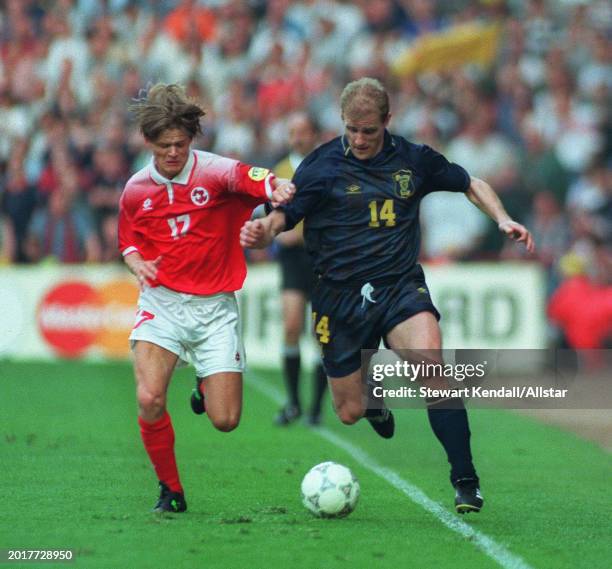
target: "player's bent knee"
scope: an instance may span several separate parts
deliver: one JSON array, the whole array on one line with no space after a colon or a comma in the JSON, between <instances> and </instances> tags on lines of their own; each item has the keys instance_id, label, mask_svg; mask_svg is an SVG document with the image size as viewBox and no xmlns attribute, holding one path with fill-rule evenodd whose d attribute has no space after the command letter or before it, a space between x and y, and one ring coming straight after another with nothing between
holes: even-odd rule
<instances>
[{"instance_id":1,"label":"player's bent knee","mask_svg":"<svg viewBox=\"0 0 612 569\"><path fill-rule=\"evenodd\" d=\"M337 407L336 412L337 415L342 422L347 425L352 425L359 421L363 416L363 410L361 406L357 405L346 404Z\"/></svg>"},{"instance_id":2,"label":"player's bent knee","mask_svg":"<svg viewBox=\"0 0 612 569\"><path fill-rule=\"evenodd\" d=\"M359 421L362 417L364 415L360 414L348 413L344 412L346 413L338 413L338 415L343 424L348 425L352 425Z\"/></svg>"},{"instance_id":3,"label":"player's bent knee","mask_svg":"<svg viewBox=\"0 0 612 569\"><path fill-rule=\"evenodd\" d=\"M228 414L221 416L215 417L211 417L212 425L218 430L222 432L230 432L237 428L239 424L240 420L240 414Z\"/></svg>"}]
</instances>

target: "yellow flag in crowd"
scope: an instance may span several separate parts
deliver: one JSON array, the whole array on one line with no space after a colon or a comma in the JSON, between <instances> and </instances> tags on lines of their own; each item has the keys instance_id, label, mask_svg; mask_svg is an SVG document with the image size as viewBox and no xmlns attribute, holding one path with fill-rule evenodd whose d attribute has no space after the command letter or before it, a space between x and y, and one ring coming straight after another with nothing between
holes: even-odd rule
<instances>
[{"instance_id":1,"label":"yellow flag in crowd","mask_svg":"<svg viewBox=\"0 0 612 569\"><path fill-rule=\"evenodd\" d=\"M482 65L491 64L497 53L498 43L501 33L501 26L497 24L487 24L472 23L456 26L439 33L425 35L415 41L392 65L393 72L400 77L421 72L443 70L470 63L478 63Z\"/></svg>"}]
</instances>

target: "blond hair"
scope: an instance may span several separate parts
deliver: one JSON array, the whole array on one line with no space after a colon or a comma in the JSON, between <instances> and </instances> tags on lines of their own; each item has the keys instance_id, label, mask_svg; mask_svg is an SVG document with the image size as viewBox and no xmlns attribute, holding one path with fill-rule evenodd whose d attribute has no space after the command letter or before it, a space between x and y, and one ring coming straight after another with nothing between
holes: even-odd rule
<instances>
[{"instance_id":1,"label":"blond hair","mask_svg":"<svg viewBox=\"0 0 612 569\"><path fill-rule=\"evenodd\" d=\"M192 139L202 131L200 120L205 114L204 109L196 102L188 98L184 88L177 84L168 84L158 83L149 89L144 97L137 99L128 108L135 116L139 128L145 139L153 142L165 131L169 129L181 129Z\"/></svg>"},{"instance_id":2,"label":"blond hair","mask_svg":"<svg viewBox=\"0 0 612 569\"><path fill-rule=\"evenodd\" d=\"M345 118L349 116L359 116L365 114L374 110L379 113L381 120L385 121L390 112L389 97L387 92L381 82L373 78L365 77L358 80L353 81L347 84L343 90L340 99L342 117Z\"/></svg>"}]
</instances>

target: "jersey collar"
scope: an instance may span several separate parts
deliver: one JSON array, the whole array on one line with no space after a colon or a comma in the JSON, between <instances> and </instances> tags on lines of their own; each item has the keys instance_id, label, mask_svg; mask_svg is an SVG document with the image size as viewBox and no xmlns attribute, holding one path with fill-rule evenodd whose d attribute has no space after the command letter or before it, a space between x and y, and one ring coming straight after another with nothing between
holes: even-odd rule
<instances>
[{"instance_id":1,"label":"jersey collar","mask_svg":"<svg viewBox=\"0 0 612 569\"><path fill-rule=\"evenodd\" d=\"M150 171L151 178L158 184L165 184L170 183L174 184L187 185L191 176L191 173L196 161L195 155L195 151L191 150L187 161L180 173L171 179L165 177L157 171L153 158L151 158Z\"/></svg>"}]
</instances>

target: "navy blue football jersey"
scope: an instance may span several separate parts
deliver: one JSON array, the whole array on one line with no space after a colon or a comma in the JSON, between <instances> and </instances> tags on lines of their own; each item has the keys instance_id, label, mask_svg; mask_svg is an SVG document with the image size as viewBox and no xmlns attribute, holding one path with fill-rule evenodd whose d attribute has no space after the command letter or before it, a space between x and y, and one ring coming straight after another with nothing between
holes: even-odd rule
<instances>
[{"instance_id":1,"label":"navy blue football jersey","mask_svg":"<svg viewBox=\"0 0 612 569\"><path fill-rule=\"evenodd\" d=\"M386 132L382 150L373 159L361 160L354 157L344 136L336 138L318 148L303 160L292 179L297 189L293 202L282 208L286 215L286 230L291 229L304 218L305 246L312 258L316 273L326 279L340 283L363 283L402 275L414 268L418 258L420 245L419 205L424 196L433 191L466 192L470 184L470 176L461 166L448 162L445 157L428 146L413 144L401 137Z\"/></svg>"}]
</instances>

